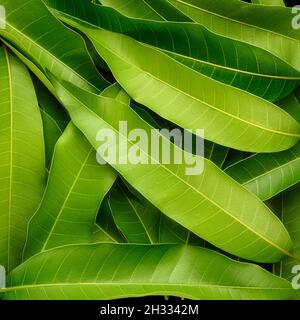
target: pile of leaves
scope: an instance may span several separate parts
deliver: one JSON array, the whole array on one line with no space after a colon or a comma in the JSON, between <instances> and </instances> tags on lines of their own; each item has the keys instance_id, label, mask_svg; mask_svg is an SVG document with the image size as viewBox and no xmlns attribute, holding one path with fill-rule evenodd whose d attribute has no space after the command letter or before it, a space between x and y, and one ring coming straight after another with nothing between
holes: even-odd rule
<instances>
[{"instance_id":1,"label":"pile of leaves","mask_svg":"<svg viewBox=\"0 0 300 320\"><path fill-rule=\"evenodd\" d=\"M153 295L175 296L194 299L299 299L297 267L300 263L300 109L300 31L293 27L298 17L280 0L256 0L251 3L235 0L0 0L6 12L5 27L0 29L0 264L7 270L7 287L0 289L1 299L109 299ZM118 131L120 121L126 122L129 130L142 129L149 134L153 128L205 129L204 171L197 175L186 175L186 164L156 162L142 163L110 162L100 165L95 154L105 159L104 142L96 138L100 129ZM119 150L118 156L126 157L124 145L133 145L144 160L151 160L151 155L145 145L121 135L110 147ZM191 151L184 151L191 160L204 159ZM171 150L179 147L165 137L161 137Z\"/></svg>"}]
</instances>

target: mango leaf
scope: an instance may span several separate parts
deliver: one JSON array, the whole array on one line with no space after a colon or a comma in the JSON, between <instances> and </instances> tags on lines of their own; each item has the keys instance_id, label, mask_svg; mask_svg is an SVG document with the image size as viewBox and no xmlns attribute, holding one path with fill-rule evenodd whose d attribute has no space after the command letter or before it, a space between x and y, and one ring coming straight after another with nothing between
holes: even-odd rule
<instances>
[{"instance_id":1,"label":"mango leaf","mask_svg":"<svg viewBox=\"0 0 300 320\"><path fill-rule=\"evenodd\" d=\"M291 115L292 115L294 119L298 121L300 124L300 103L297 97L293 92L292 94L285 98L277 102L277 106L278 105Z\"/></svg>"},{"instance_id":2,"label":"mango leaf","mask_svg":"<svg viewBox=\"0 0 300 320\"><path fill-rule=\"evenodd\" d=\"M47 4L54 9L57 16L67 16L81 23L87 23L95 27L100 27L108 30L125 34L139 41L161 49L173 58L196 71L225 83L248 91L271 101L277 101L292 92L299 83L300 74L290 66L268 52L254 46L220 36L210 32L203 26L193 23L184 23L162 22L137 19L129 19L110 8L92 4L89 0L64 0L60 1L48 0ZM138 1L137 7L142 2Z\"/></svg>"},{"instance_id":3,"label":"mango leaf","mask_svg":"<svg viewBox=\"0 0 300 320\"><path fill-rule=\"evenodd\" d=\"M69 116L68 115L62 107L59 102L47 89L41 82L36 79L34 79L34 84L37 97L40 108L46 112L55 122L60 129L60 130L64 131L70 120Z\"/></svg>"},{"instance_id":4,"label":"mango leaf","mask_svg":"<svg viewBox=\"0 0 300 320\"><path fill-rule=\"evenodd\" d=\"M127 105L116 100L93 94L70 83L59 80L48 74L62 103L68 111L74 124L81 130L100 156L109 162L132 186L161 211L171 218L199 236L228 252L251 260L269 262L278 261L285 254L290 254L291 241L288 234L279 220L265 205L231 178L225 174L210 161L182 151L170 142L170 155L180 151L185 158L184 164L164 164L150 153L146 142L137 144L119 132L120 121L126 121L128 132L137 128L147 131L147 137L151 137L151 127L145 122ZM117 135L116 140L108 144L96 138L101 128ZM188 163L204 164L204 171L196 175L187 175ZM127 152L132 152L133 150L141 155L141 161L133 162L129 161ZM105 157L106 150L109 145L116 153L116 159L123 159L115 162L114 157ZM160 137L167 143L167 139Z\"/></svg>"},{"instance_id":5,"label":"mango leaf","mask_svg":"<svg viewBox=\"0 0 300 320\"><path fill-rule=\"evenodd\" d=\"M1 39L4 44L18 57L20 61L22 61L24 65L26 65L29 70L38 78L54 97L56 95L55 91L51 83L44 73L35 64L22 53L19 51L12 45L7 41L3 39Z\"/></svg>"},{"instance_id":6,"label":"mango leaf","mask_svg":"<svg viewBox=\"0 0 300 320\"><path fill-rule=\"evenodd\" d=\"M222 146L215 143L211 143L210 141L205 141L205 148L204 153L205 151L205 157L213 162L218 166L221 168L222 168L225 162L230 149Z\"/></svg>"},{"instance_id":7,"label":"mango leaf","mask_svg":"<svg viewBox=\"0 0 300 320\"><path fill-rule=\"evenodd\" d=\"M297 28L292 28L291 24L294 17L291 13L291 9L278 6L263 6L254 5L238 0L167 0L192 20L205 26L213 32L234 39L242 41L261 48L275 55L299 71L300 69L300 61L298 58L300 54L300 36Z\"/></svg>"},{"instance_id":8,"label":"mango leaf","mask_svg":"<svg viewBox=\"0 0 300 320\"><path fill-rule=\"evenodd\" d=\"M257 154L240 161L229 167L224 171L250 191L256 195L262 200L266 200L271 198L281 192L296 184L300 181L300 142L297 145L290 149L279 153L269 154Z\"/></svg>"},{"instance_id":9,"label":"mango leaf","mask_svg":"<svg viewBox=\"0 0 300 320\"><path fill-rule=\"evenodd\" d=\"M67 79L78 85L95 92L106 87L108 83L97 71L86 49L84 42L80 36L60 23L49 11L42 1L38 0L30 0L25 2L22 0L1 0L0 4L4 6L6 13L5 22L6 28L0 28L0 36L15 46L18 50L22 52L42 70L47 69L58 77L62 76ZM31 14L23 14L28 11Z\"/></svg>"},{"instance_id":10,"label":"mango leaf","mask_svg":"<svg viewBox=\"0 0 300 320\"><path fill-rule=\"evenodd\" d=\"M92 238L92 242L99 242L99 241L103 242L105 237L111 242L118 243L123 243L127 242L124 236L120 230L119 230L117 225L116 225L112 215L112 210L110 206L109 199L109 194L107 194L102 203L99 212L97 216L97 220L95 224L95 230Z\"/></svg>"},{"instance_id":11,"label":"mango leaf","mask_svg":"<svg viewBox=\"0 0 300 320\"><path fill-rule=\"evenodd\" d=\"M71 123L70 123L56 145L50 170L47 186L43 199L39 208L29 223L27 239L24 254L24 258L53 247L73 243L77 243L90 242L98 209L103 198L110 188L114 181L116 175L114 171L108 166L101 165L96 162L96 156L93 148L77 128Z\"/></svg>"},{"instance_id":12,"label":"mango leaf","mask_svg":"<svg viewBox=\"0 0 300 320\"><path fill-rule=\"evenodd\" d=\"M0 153L1 157L0 174L1 185L0 190L0 201L1 205L0 222L1 229L0 244L0 263L9 271L18 265L21 261L22 252L26 236L26 229L28 221L36 210L41 200L45 184L45 158L42 121L33 85L26 67L3 45L0 49L0 86L1 90L0 111Z\"/></svg>"},{"instance_id":13,"label":"mango leaf","mask_svg":"<svg viewBox=\"0 0 300 320\"><path fill-rule=\"evenodd\" d=\"M160 211L148 203L139 201L134 195L130 193L122 183L118 182L113 186L108 195L107 199L114 220L119 229L129 243L137 243L152 244L158 242L158 236L160 216Z\"/></svg>"},{"instance_id":14,"label":"mango leaf","mask_svg":"<svg viewBox=\"0 0 300 320\"><path fill-rule=\"evenodd\" d=\"M252 0L253 5L254 4L267 5L277 6L281 6L285 7L285 4L283 0Z\"/></svg>"},{"instance_id":15,"label":"mango leaf","mask_svg":"<svg viewBox=\"0 0 300 320\"><path fill-rule=\"evenodd\" d=\"M234 261L218 253L204 248L178 245L144 245L112 244L95 244L93 245L74 245L53 249L34 256L14 270L11 274L6 289L0 289L0 295L5 299L60 299L65 300L76 299L112 299L128 297L136 297L148 295L170 295L193 299L291 299L296 295L289 282L269 273L258 266Z\"/></svg>"},{"instance_id":16,"label":"mango leaf","mask_svg":"<svg viewBox=\"0 0 300 320\"><path fill-rule=\"evenodd\" d=\"M41 108L41 113L43 124L44 140L45 144L46 162L46 166L47 170L49 170L52 158L52 157L56 143L63 132L52 117L42 109Z\"/></svg>"},{"instance_id":17,"label":"mango leaf","mask_svg":"<svg viewBox=\"0 0 300 320\"><path fill-rule=\"evenodd\" d=\"M299 259L287 258L284 259L278 263L278 269L277 274L281 277L285 278L290 281L299 273L299 269L294 267L299 265L300 257L300 239L299 235L300 227L300 205L299 198L300 186L298 183L297 187L292 190L285 192L281 195L281 206L280 211L281 219L284 224L290 233L293 241L294 246L293 251L294 256ZM298 284L297 280L295 284Z\"/></svg>"},{"instance_id":18,"label":"mango leaf","mask_svg":"<svg viewBox=\"0 0 300 320\"><path fill-rule=\"evenodd\" d=\"M98 29L91 29L78 24L73 21L67 21L86 34L93 43L96 49L109 66L118 82L134 100L145 105L163 117L182 127L195 132L200 128L204 129L206 139L225 146L252 152L274 152L287 149L295 144L300 136L300 125L289 115L278 107L267 101L236 88L230 87L198 73L183 65L156 49L144 45L124 35Z\"/></svg>"},{"instance_id":19,"label":"mango leaf","mask_svg":"<svg viewBox=\"0 0 300 320\"><path fill-rule=\"evenodd\" d=\"M185 244L198 245L204 247L205 245L205 241L194 234L187 229L182 226L164 215L161 215L159 229L159 243L178 244Z\"/></svg>"},{"instance_id":20,"label":"mango leaf","mask_svg":"<svg viewBox=\"0 0 300 320\"><path fill-rule=\"evenodd\" d=\"M223 165L222 168L225 169L239 162L247 157L245 156L247 153L237 150L233 149L230 149Z\"/></svg>"},{"instance_id":21,"label":"mango leaf","mask_svg":"<svg viewBox=\"0 0 300 320\"><path fill-rule=\"evenodd\" d=\"M58 102L42 84L41 82L36 80L34 84L35 86L35 90L37 94L38 102L40 106L41 110L41 114L43 122L43 127L45 144L46 158L46 166L49 171L53 153L56 143L63 132L69 121L68 116Z\"/></svg>"},{"instance_id":22,"label":"mango leaf","mask_svg":"<svg viewBox=\"0 0 300 320\"><path fill-rule=\"evenodd\" d=\"M143 19L154 20L162 20L185 21L185 22L192 20L186 16L178 10L172 5L168 1L162 0L149 0L141 1L119 0L101 0L101 5L112 7L119 11L123 14L130 17Z\"/></svg>"},{"instance_id":23,"label":"mango leaf","mask_svg":"<svg viewBox=\"0 0 300 320\"><path fill-rule=\"evenodd\" d=\"M112 234L108 232L99 225L96 222L94 232L92 236L92 243L99 243L103 242L108 243L121 243L125 241L118 241Z\"/></svg>"}]
</instances>

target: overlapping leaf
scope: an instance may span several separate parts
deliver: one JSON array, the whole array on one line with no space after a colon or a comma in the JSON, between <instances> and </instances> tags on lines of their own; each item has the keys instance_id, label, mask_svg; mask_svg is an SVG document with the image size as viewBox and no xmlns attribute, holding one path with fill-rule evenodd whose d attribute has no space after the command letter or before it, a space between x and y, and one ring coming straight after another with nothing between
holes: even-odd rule
<instances>
[{"instance_id":1,"label":"overlapping leaf","mask_svg":"<svg viewBox=\"0 0 300 320\"><path fill-rule=\"evenodd\" d=\"M295 292L288 281L275 276L257 266L234 261L213 251L197 247L174 245L142 245L97 244L93 245L74 245L53 249L33 257L14 270L10 276L8 289L0 289L0 293L4 299L96 299L109 299L149 295L173 295L193 299L290 299L295 296Z\"/></svg>"},{"instance_id":2,"label":"overlapping leaf","mask_svg":"<svg viewBox=\"0 0 300 320\"><path fill-rule=\"evenodd\" d=\"M133 99L145 105L163 117L184 128L195 131L200 128L205 130L205 137L213 142L238 149L255 152L273 152L287 149L295 144L300 136L300 125L284 111L267 101L236 88L230 87L196 72L179 63L156 49L144 45L124 35L103 30L87 28L72 21L68 20L70 24L74 25L86 34L94 44L96 49L108 64L117 80Z\"/></svg>"},{"instance_id":3,"label":"overlapping leaf","mask_svg":"<svg viewBox=\"0 0 300 320\"><path fill-rule=\"evenodd\" d=\"M46 4L55 9L58 16L67 14L77 21L86 22L96 27L100 27L108 30L125 34L139 41L159 48L178 61L199 72L215 79L258 95L268 100L275 101L289 94L299 83L299 73L281 60L269 53L259 48L230 39L222 37L212 33L202 26L194 23L185 23L161 22L126 18L110 8L92 4L89 0L66 0L60 1L48 0ZM131 2L137 7L141 4L141 0L137 3Z\"/></svg>"},{"instance_id":4,"label":"overlapping leaf","mask_svg":"<svg viewBox=\"0 0 300 320\"><path fill-rule=\"evenodd\" d=\"M250 191L257 195L260 199L265 200L269 199L272 197L294 185L300 181L300 145L299 142L296 146L283 152L271 154L257 154L243 160L227 168L225 172L231 176L237 181Z\"/></svg>"},{"instance_id":5,"label":"overlapping leaf","mask_svg":"<svg viewBox=\"0 0 300 320\"><path fill-rule=\"evenodd\" d=\"M181 151L187 159L182 165L161 163L157 158L152 158L147 146L143 144L137 145L122 135L118 135L117 141L110 147L116 148L116 159L123 159L121 163L114 162L113 158L108 158L109 163L139 192L153 204L164 213L196 234L225 250L239 256L258 261L275 261L281 258L283 254L287 254L291 245L289 237L279 220L271 213L267 207L254 196L225 174L211 162ZM119 133L119 121L127 120L128 131L138 128L144 129L151 138L150 127L131 109L126 105L115 100L95 95L65 82L61 83L52 78L61 101L68 111L75 125L82 131L93 146L98 149L98 153L103 157L106 149L106 144L95 139L100 128ZM125 152L128 145L139 152L142 157L142 163L122 163L128 156ZM186 175L186 169L191 161L204 162L204 170L202 174L194 175ZM180 151L175 145L171 144L170 149L171 154L176 150ZM247 202L247 207L243 206Z\"/></svg>"},{"instance_id":6,"label":"overlapping leaf","mask_svg":"<svg viewBox=\"0 0 300 320\"><path fill-rule=\"evenodd\" d=\"M44 134L46 157L46 166L48 170L50 167L51 161L55 145L59 138L62 134L69 120L67 115L59 104L46 88L39 81L35 81L35 89L37 94L38 102L40 106L43 123Z\"/></svg>"},{"instance_id":7,"label":"overlapping leaf","mask_svg":"<svg viewBox=\"0 0 300 320\"><path fill-rule=\"evenodd\" d=\"M282 221L285 225L289 232L292 238L294 246L293 251L294 256L298 258L298 259L287 258L282 260L277 267L277 274L281 277L288 279L290 281L299 274L299 270L298 266L300 261L300 205L299 197L300 191L300 185L296 185L298 186L292 190L286 192L281 195L281 206L279 214ZM295 284L298 285L299 283L299 279Z\"/></svg>"},{"instance_id":8,"label":"overlapping leaf","mask_svg":"<svg viewBox=\"0 0 300 320\"><path fill-rule=\"evenodd\" d=\"M107 83L97 71L85 46L83 41L80 36L63 25L51 14L42 1L38 0L31 0L27 1L19 0L1 0L0 5L4 6L6 11L5 22L5 28L0 28L0 36L4 38L22 52L36 64L39 68L49 70L58 77L62 76L76 84L95 92L106 87Z\"/></svg>"},{"instance_id":9,"label":"overlapping leaf","mask_svg":"<svg viewBox=\"0 0 300 320\"><path fill-rule=\"evenodd\" d=\"M278 57L292 66L296 69L300 71L300 62L298 58L300 54L300 36L298 30L291 25L293 17L291 13L291 9L278 6L267 6L261 7L237 0L166 0L194 21L204 25L212 31L218 34L234 39L243 41L266 50Z\"/></svg>"},{"instance_id":10,"label":"overlapping leaf","mask_svg":"<svg viewBox=\"0 0 300 320\"><path fill-rule=\"evenodd\" d=\"M149 204L140 201L129 192L126 189L121 183L117 183L110 191L107 199L111 212L113 218L116 224L129 243L137 243L152 244L158 242L158 238L160 215L160 211Z\"/></svg>"},{"instance_id":11,"label":"overlapping leaf","mask_svg":"<svg viewBox=\"0 0 300 320\"><path fill-rule=\"evenodd\" d=\"M101 201L110 188L114 181L116 176L113 170L107 165L101 165L96 162L96 156L93 148L78 129L71 122L56 144L46 189L42 202L38 210L29 223L27 239L24 254L25 258L44 250L62 245L73 243L85 243L90 242L97 214Z\"/></svg>"},{"instance_id":12,"label":"overlapping leaf","mask_svg":"<svg viewBox=\"0 0 300 320\"><path fill-rule=\"evenodd\" d=\"M162 0L148 0L142 1L120 0L100 0L101 4L112 7L126 15L130 17L151 20L162 20L185 21L191 21L191 19L186 16L178 10L172 5L168 1Z\"/></svg>"}]
</instances>

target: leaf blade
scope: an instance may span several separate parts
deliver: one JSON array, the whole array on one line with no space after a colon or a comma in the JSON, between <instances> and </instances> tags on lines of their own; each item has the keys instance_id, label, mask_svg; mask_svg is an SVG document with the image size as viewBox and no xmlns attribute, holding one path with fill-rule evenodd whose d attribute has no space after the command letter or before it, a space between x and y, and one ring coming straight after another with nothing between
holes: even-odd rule
<instances>
[{"instance_id":1,"label":"leaf blade","mask_svg":"<svg viewBox=\"0 0 300 320\"><path fill-rule=\"evenodd\" d=\"M98 244L94 245L77 245L58 248L35 256L13 271L9 281L9 287L0 291L5 299L49 299L53 298L66 299L112 299L131 296L160 295L173 295L193 299L288 299L294 296L295 292L287 281L279 278L254 265L237 262L212 251L197 247L174 245L129 245ZM215 273L213 268L206 268L212 265L217 269ZM237 278L235 274L242 275Z\"/></svg>"}]
</instances>

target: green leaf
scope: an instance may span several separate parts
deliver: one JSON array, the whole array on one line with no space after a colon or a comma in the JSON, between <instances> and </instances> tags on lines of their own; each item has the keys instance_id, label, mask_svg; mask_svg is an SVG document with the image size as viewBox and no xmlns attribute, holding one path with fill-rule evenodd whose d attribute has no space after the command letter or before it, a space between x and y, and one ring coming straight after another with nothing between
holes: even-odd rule
<instances>
[{"instance_id":1,"label":"green leaf","mask_svg":"<svg viewBox=\"0 0 300 320\"><path fill-rule=\"evenodd\" d=\"M8 283L9 287L0 291L4 299L16 299L20 300L37 299L61 299L65 300L82 299L112 299L128 297L136 297L148 295L170 295L193 299L291 299L296 295L289 282L269 273L258 266L234 261L222 255L209 250L197 247L177 245L147 245L95 244L93 245L74 245L53 249L33 257L21 265L11 273Z\"/></svg>"},{"instance_id":2,"label":"green leaf","mask_svg":"<svg viewBox=\"0 0 300 320\"><path fill-rule=\"evenodd\" d=\"M102 5L109 6L114 8L123 14L134 18L138 18L150 20L157 20L159 21L164 20L183 21L187 22L191 20L172 5L168 1L162 0L146 0L142 1L122 0L101 0Z\"/></svg>"},{"instance_id":3,"label":"green leaf","mask_svg":"<svg viewBox=\"0 0 300 320\"><path fill-rule=\"evenodd\" d=\"M68 22L86 34L93 43L96 49L109 66L116 79L133 99L145 105L163 117L184 128L195 131L200 128L204 129L206 139L225 146L252 152L274 152L284 150L293 146L300 136L300 125L288 114L276 106L267 101L236 88L230 87L198 73L183 65L156 49L142 44L124 35L103 30L86 28L68 19Z\"/></svg>"},{"instance_id":4,"label":"green leaf","mask_svg":"<svg viewBox=\"0 0 300 320\"><path fill-rule=\"evenodd\" d=\"M26 65L29 70L38 78L49 91L53 96L57 96L52 85L48 78L45 75L34 63L7 41L3 39L1 39L4 44L18 57L20 61L22 61L24 65Z\"/></svg>"},{"instance_id":5,"label":"green leaf","mask_svg":"<svg viewBox=\"0 0 300 320\"><path fill-rule=\"evenodd\" d=\"M3 45L0 49L0 86L1 90L0 111L0 153L1 157L0 172L0 200L1 208L0 219L1 233L0 240L0 263L9 271L18 265L21 261L22 252L25 240L27 223L37 208L41 200L45 184L45 160L42 121L33 85L26 67Z\"/></svg>"},{"instance_id":6,"label":"green leaf","mask_svg":"<svg viewBox=\"0 0 300 320\"><path fill-rule=\"evenodd\" d=\"M87 51L83 40L80 36L60 23L49 11L42 1L38 0L30 0L25 2L22 0L2 0L1 3L5 8L6 14L6 28L0 28L0 36L4 38L22 52L29 58L42 70L48 69L58 77L63 76L78 85L95 92L106 87L108 83L101 77L93 63L90 56ZM27 12L31 14L23 14Z\"/></svg>"},{"instance_id":7,"label":"green leaf","mask_svg":"<svg viewBox=\"0 0 300 320\"><path fill-rule=\"evenodd\" d=\"M35 90L37 94L38 102L40 106L43 123L46 157L46 166L49 170L51 162L53 153L56 143L63 132L69 121L68 116L58 102L42 84L40 81L35 81Z\"/></svg>"},{"instance_id":8,"label":"green leaf","mask_svg":"<svg viewBox=\"0 0 300 320\"><path fill-rule=\"evenodd\" d=\"M129 243L137 243L152 244L158 242L158 236L160 215L160 211L151 205L145 202L142 202L138 199L125 188L126 187L119 182L113 186L108 195L108 199L107 199L114 220L119 229Z\"/></svg>"},{"instance_id":9,"label":"green leaf","mask_svg":"<svg viewBox=\"0 0 300 320\"><path fill-rule=\"evenodd\" d=\"M205 245L205 241L202 239L198 237L187 229L182 226L164 215L161 215L160 223L159 228L159 243L178 244L189 244L203 246Z\"/></svg>"},{"instance_id":10,"label":"green leaf","mask_svg":"<svg viewBox=\"0 0 300 320\"><path fill-rule=\"evenodd\" d=\"M298 58L300 54L300 44L299 46L300 36L298 30L292 28L291 24L293 17L291 9L278 6L265 6L262 11L262 6L254 5L238 0L167 0L192 20L205 26L212 31L218 34L234 39L239 40L264 49L278 57L296 69L300 71L300 61Z\"/></svg>"},{"instance_id":11,"label":"green leaf","mask_svg":"<svg viewBox=\"0 0 300 320\"><path fill-rule=\"evenodd\" d=\"M125 243L126 241L123 234L121 232L116 225L112 215L112 212L109 201L109 194L107 194L103 201L101 205L101 207L97 216L97 220L95 226L95 231L93 235L92 242L99 242L99 241L103 242L104 237L107 237L109 240L109 242L121 243Z\"/></svg>"},{"instance_id":12,"label":"green leaf","mask_svg":"<svg viewBox=\"0 0 300 320\"><path fill-rule=\"evenodd\" d=\"M256 47L214 34L201 25L193 23L181 23L152 21L137 19L129 19L119 14L113 9L97 5L93 5L90 1L64 0L58 2L54 0L48 0L47 4L54 9L58 17L70 17L81 23L87 23L94 27L100 27L110 31L122 33L144 43L158 48L178 61L200 73L222 82L248 91L271 101L276 101L292 92L299 83L299 73L288 65L268 52ZM142 2L138 1L129 2L137 9ZM117 3L112 3L118 8Z\"/></svg>"},{"instance_id":13,"label":"green leaf","mask_svg":"<svg viewBox=\"0 0 300 320\"><path fill-rule=\"evenodd\" d=\"M257 154L240 161L229 167L224 171L250 191L259 197L260 199L265 200L269 199L299 182L300 180L300 142L297 145L290 149L279 153L269 154Z\"/></svg>"},{"instance_id":14,"label":"green leaf","mask_svg":"<svg viewBox=\"0 0 300 320\"><path fill-rule=\"evenodd\" d=\"M230 149L224 163L222 167L224 169L228 168L228 167L233 165L246 158L248 158L244 155L248 153L246 153L238 150L232 149Z\"/></svg>"},{"instance_id":15,"label":"green leaf","mask_svg":"<svg viewBox=\"0 0 300 320\"><path fill-rule=\"evenodd\" d=\"M101 201L112 185L116 176L115 172L107 165L101 165L96 162L96 156L93 148L78 129L71 122L56 144L46 189L42 202L38 210L31 220L29 225L26 246L24 252L24 259L32 255L50 248L72 243L79 243L90 242L93 231L97 213L100 206Z\"/></svg>"},{"instance_id":16,"label":"green leaf","mask_svg":"<svg viewBox=\"0 0 300 320\"><path fill-rule=\"evenodd\" d=\"M52 157L56 143L63 132L52 117L42 109L41 108L41 113L43 124L44 139L45 144L46 162L46 166L47 170L49 170L52 158Z\"/></svg>"},{"instance_id":17,"label":"green leaf","mask_svg":"<svg viewBox=\"0 0 300 320\"><path fill-rule=\"evenodd\" d=\"M283 0L252 0L253 5L254 4L267 5L277 6L281 6L285 7L285 4Z\"/></svg>"},{"instance_id":18,"label":"green leaf","mask_svg":"<svg viewBox=\"0 0 300 320\"><path fill-rule=\"evenodd\" d=\"M299 183L296 188L286 192L281 195L281 206L280 211L281 219L284 224L290 233L294 245L293 250L293 255L298 258L298 260L291 258L286 258L278 263L278 273L281 277L285 278L290 281L296 276L299 271L295 272L292 270L294 266L299 265L300 257L300 209L299 195L300 189Z\"/></svg>"},{"instance_id":19,"label":"green leaf","mask_svg":"<svg viewBox=\"0 0 300 320\"><path fill-rule=\"evenodd\" d=\"M39 104L42 109L46 113L52 118L60 129L60 130L64 131L70 120L69 116L67 114L60 104L58 100L53 96L41 82L36 79L35 78L34 84Z\"/></svg>"},{"instance_id":20,"label":"green leaf","mask_svg":"<svg viewBox=\"0 0 300 320\"><path fill-rule=\"evenodd\" d=\"M300 123L300 103L298 99L294 93L284 99L281 100L277 102L278 105L292 116L296 120Z\"/></svg>"},{"instance_id":21,"label":"green leaf","mask_svg":"<svg viewBox=\"0 0 300 320\"><path fill-rule=\"evenodd\" d=\"M229 149L215 143L211 143L210 141L205 141L205 151L204 149L205 157L209 160L210 160L215 163L215 164L221 168L222 168L227 157L229 150Z\"/></svg>"},{"instance_id":22,"label":"green leaf","mask_svg":"<svg viewBox=\"0 0 300 320\"><path fill-rule=\"evenodd\" d=\"M100 129L104 129L117 134L116 141L110 146L116 148L116 159L120 159L119 149L124 159L127 146L138 150L146 163L131 163L123 164L111 159L106 159L132 186L161 211L171 218L199 236L224 250L239 256L249 259L268 262L277 261L282 258L283 254L287 254L291 244L288 234L279 220L265 205L231 178L225 174L211 162L194 155L183 152L170 142L170 153L181 152L188 160L181 165L173 164L165 164L150 155L147 144L136 144L123 135L118 135L120 121L127 121L128 132L137 128L145 130L147 137L151 136L151 127L145 122L127 105L116 100L96 95L66 82L60 82L53 77L51 78L62 103L68 111L74 123L84 134L100 155L104 158L106 144L96 140ZM187 175L187 163L194 163L204 162L204 170L202 174L194 175ZM165 137L161 137L167 144Z\"/></svg>"}]
</instances>

